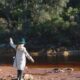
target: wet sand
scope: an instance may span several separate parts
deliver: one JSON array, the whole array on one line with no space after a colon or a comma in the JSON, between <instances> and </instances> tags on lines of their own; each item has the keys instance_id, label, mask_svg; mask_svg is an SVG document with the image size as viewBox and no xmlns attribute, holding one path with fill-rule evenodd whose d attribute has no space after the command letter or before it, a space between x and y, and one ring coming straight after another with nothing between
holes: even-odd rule
<instances>
[{"instance_id":1,"label":"wet sand","mask_svg":"<svg viewBox=\"0 0 80 80\"><path fill-rule=\"evenodd\" d=\"M78 66L56 66L49 64L47 65L27 65L27 68L26 66L24 74L26 75L27 73L27 77L31 77L33 78L29 80L80 80L80 67ZM15 80L16 76L17 72L16 74L16 69L13 68L12 65L0 65L0 80ZM68 68L73 69L73 71L69 70L71 71L67 71L64 69ZM62 71L57 71L59 70L55 71L55 68L59 69L60 70ZM28 80L30 79L25 79Z\"/></svg>"}]
</instances>

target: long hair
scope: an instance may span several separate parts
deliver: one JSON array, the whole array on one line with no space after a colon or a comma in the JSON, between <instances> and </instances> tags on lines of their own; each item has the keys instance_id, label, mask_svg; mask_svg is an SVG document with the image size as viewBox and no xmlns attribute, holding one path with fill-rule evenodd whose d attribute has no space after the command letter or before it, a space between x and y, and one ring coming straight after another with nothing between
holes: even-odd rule
<instances>
[{"instance_id":1,"label":"long hair","mask_svg":"<svg viewBox=\"0 0 80 80\"><path fill-rule=\"evenodd\" d=\"M17 50L19 45L16 45L16 50Z\"/></svg>"}]
</instances>

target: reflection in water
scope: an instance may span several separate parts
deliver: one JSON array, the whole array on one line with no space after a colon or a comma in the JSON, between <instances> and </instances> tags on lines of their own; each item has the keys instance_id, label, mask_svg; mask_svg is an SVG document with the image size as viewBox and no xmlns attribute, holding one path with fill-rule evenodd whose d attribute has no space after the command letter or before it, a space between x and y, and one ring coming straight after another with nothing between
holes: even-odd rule
<instances>
[{"instance_id":1,"label":"reflection in water","mask_svg":"<svg viewBox=\"0 0 80 80\"><path fill-rule=\"evenodd\" d=\"M12 64L13 62L13 61L12 57L0 57L0 64Z\"/></svg>"},{"instance_id":2,"label":"reflection in water","mask_svg":"<svg viewBox=\"0 0 80 80\"><path fill-rule=\"evenodd\" d=\"M38 56L33 56L34 60L35 58L35 63L40 63L38 64L42 63L45 64L43 63L48 64L46 63L55 64L65 64L67 61L67 64L72 63L76 63L74 62L79 63L80 61L80 56L79 52L76 51L76 52L69 51L65 52L67 51L61 52L47 51L49 52L45 53L47 55L44 55L44 52L41 56L41 54L36 55ZM7 55L1 55L0 58L0 64L6 63L11 64L13 63L13 53L12 55L8 55L12 53L8 52L10 53ZM29 61L26 62L31 63Z\"/></svg>"}]
</instances>

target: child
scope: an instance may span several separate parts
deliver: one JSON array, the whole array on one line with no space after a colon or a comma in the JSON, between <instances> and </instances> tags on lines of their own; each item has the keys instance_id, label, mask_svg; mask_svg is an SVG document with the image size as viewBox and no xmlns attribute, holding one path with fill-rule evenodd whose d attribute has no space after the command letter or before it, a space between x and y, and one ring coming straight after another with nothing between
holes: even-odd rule
<instances>
[{"instance_id":1,"label":"child","mask_svg":"<svg viewBox=\"0 0 80 80\"><path fill-rule=\"evenodd\" d=\"M16 52L16 56L15 57L13 66L17 69L17 80L23 80L23 72L25 68L26 64L26 57L34 63L34 60L29 54L24 46L25 42L25 40L23 39L20 40L17 45L15 45L12 38L10 38L10 44L14 49L15 47Z\"/></svg>"}]
</instances>

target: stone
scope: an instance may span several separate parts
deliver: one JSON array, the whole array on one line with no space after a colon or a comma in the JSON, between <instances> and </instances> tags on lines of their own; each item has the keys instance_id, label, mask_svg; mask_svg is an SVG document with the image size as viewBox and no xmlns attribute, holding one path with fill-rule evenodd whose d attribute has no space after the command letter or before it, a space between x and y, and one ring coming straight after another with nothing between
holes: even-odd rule
<instances>
[{"instance_id":1,"label":"stone","mask_svg":"<svg viewBox=\"0 0 80 80\"><path fill-rule=\"evenodd\" d=\"M24 76L24 80L33 80L34 79L32 75L30 74L25 74Z\"/></svg>"}]
</instances>

